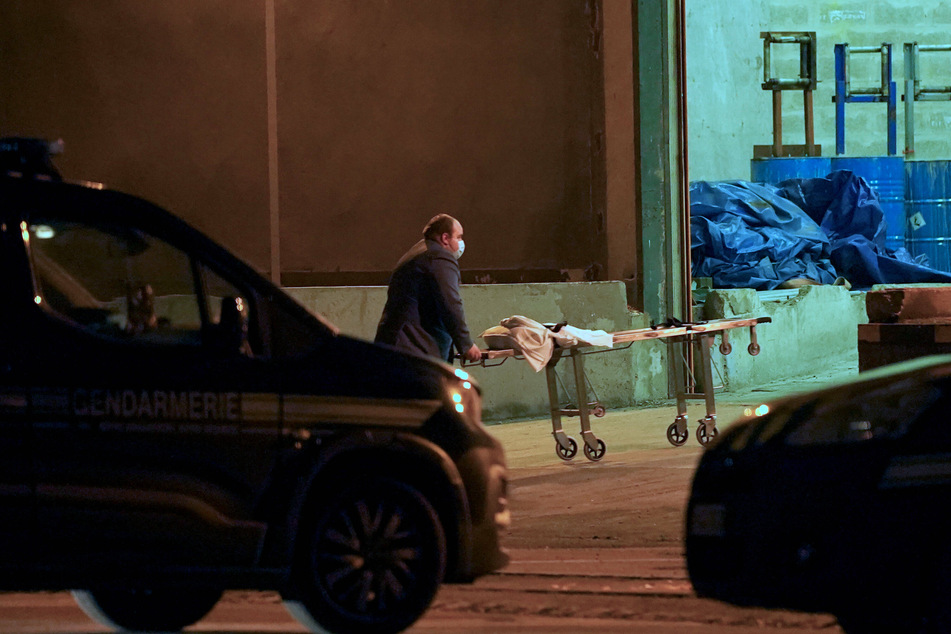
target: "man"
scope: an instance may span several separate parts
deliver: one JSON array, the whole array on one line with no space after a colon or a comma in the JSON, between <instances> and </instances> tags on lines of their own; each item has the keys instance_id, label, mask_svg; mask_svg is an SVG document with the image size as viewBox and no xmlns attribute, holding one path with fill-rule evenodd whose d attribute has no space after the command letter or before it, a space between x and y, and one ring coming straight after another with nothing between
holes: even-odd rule
<instances>
[{"instance_id":1,"label":"man","mask_svg":"<svg viewBox=\"0 0 951 634\"><path fill-rule=\"evenodd\" d=\"M481 357L480 349L472 341L465 318L459 287L461 276L457 260L464 252L463 228L457 220L446 214L439 214L431 219L423 231L423 238L401 257L390 280L386 305L379 323L375 341L392 345L404 350L451 361L453 357L453 345L466 360L475 361Z\"/></svg>"}]
</instances>

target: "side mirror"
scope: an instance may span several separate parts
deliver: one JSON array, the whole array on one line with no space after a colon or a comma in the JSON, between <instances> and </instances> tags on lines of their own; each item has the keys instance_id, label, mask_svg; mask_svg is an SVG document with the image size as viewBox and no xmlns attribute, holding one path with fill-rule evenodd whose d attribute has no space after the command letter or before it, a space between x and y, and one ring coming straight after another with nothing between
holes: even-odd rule
<instances>
[{"instance_id":1,"label":"side mirror","mask_svg":"<svg viewBox=\"0 0 951 634\"><path fill-rule=\"evenodd\" d=\"M217 342L222 350L229 352L238 352L248 356L252 354L248 338L249 322L247 305L243 298L237 297L224 297L221 302L219 323L216 329Z\"/></svg>"}]
</instances>

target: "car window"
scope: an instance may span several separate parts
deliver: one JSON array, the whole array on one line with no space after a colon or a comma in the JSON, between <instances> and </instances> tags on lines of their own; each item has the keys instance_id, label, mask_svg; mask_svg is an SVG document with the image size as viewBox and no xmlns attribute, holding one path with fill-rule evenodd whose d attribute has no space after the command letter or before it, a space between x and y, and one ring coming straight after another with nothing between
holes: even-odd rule
<instances>
[{"instance_id":1,"label":"car window","mask_svg":"<svg viewBox=\"0 0 951 634\"><path fill-rule=\"evenodd\" d=\"M884 438L897 438L903 436L917 417L939 398L940 393L933 384L912 379L907 379L855 394L843 393L818 404L786 437L786 444L793 445L852 443Z\"/></svg>"},{"instance_id":2,"label":"car window","mask_svg":"<svg viewBox=\"0 0 951 634\"><path fill-rule=\"evenodd\" d=\"M227 350L236 351L249 356L260 353L261 343L256 335L257 329L251 329L251 317L253 313L249 300L249 294L205 265L199 265L205 290L206 312L211 326L210 330L220 347Z\"/></svg>"},{"instance_id":3,"label":"car window","mask_svg":"<svg viewBox=\"0 0 951 634\"><path fill-rule=\"evenodd\" d=\"M73 222L33 217L27 225L25 235L29 242L37 293L36 302L47 309L69 319L88 331L111 337L144 342L199 345L201 341L202 318L193 270L188 255L164 241L140 231L125 227Z\"/></svg>"}]
</instances>

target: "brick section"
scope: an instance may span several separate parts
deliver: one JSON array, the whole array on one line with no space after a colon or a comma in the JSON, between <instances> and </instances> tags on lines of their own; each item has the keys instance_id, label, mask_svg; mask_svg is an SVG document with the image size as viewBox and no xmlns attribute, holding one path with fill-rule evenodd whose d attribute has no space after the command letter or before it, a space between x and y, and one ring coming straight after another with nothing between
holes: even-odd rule
<instances>
[{"instance_id":1,"label":"brick section","mask_svg":"<svg viewBox=\"0 0 951 634\"><path fill-rule=\"evenodd\" d=\"M951 287L915 287L886 289L868 292L866 296L866 307L870 323L858 325L858 344L859 370L862 371L923 356L951 353Z\"/></svg>"},{"instance_id":2,"label":"brick section","mask_svg":"<svg viewBox=\"0 0 951 634\"><path fill-rule=\"evenodd\" d=\"M866 307L870 323L887 323L908 322L921 320L938 321L951 321L951 286L939 286L937 287L914 287L886 289L868 292L866 296Z\"/></svg>"}]
</instances>

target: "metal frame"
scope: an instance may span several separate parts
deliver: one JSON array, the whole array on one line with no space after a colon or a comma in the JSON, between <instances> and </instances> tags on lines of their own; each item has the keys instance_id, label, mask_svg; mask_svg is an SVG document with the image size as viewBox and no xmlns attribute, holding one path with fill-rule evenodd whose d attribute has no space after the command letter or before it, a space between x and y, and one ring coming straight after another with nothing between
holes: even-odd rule
<instances>
[{"instance_id":1,"label":"metal frame","mask_svg":"<svg viewBox=\"0 0 951 634\"><path fill-rule=\"evenodd\" d=\"M814 120L813 93L817 86L816 57L816 32L788 32L761 32L760 36L763 40L764 78L762 89L772 91L773 141L771 149L773 157L787 156L792 150L800 150L804 156L821 156L821 150L814 142ZM782 140L782 94L784 90L803 90L805 141L805 146L784 146ZM800 70L798 78L777 78L772 76L771 57L771 44L798 44L800 48Z\"/></svg>"},{"instance_id":2,"label":"metal frame","mask_svg":"<svg viewBox=\"0 0 951 634\"><path fill-rule=\"evenodd\" d=\"M556 442L556 452L562 459L569 460L573 458L577 451L575 440L565 433L561 421L562 416L579 416L584 455L590 460L597 461L602 458L606 450L604 442L598 438L591 429L590 418L592 411L590 407L598 404L588 403L587 381L584 369L584 353L578 348L565 349L557 348L545 369L548 392L550 414L552 422L552 433ZM561 358L566 355L571 359L575 385L577 408L562 408L558 397L555 367ZM610 347L600 351L612 350Z\"/></svg>"},{"instance_id":3,"label":"metal frame","mask_svg":"<svg viewBox=\"0 0 951 634\"><path fill-rule=\"evenodd\" d=\"M836 105L836 155L845 154L845 103L887 103L886 125L887 143L887 154L894 157L897 153L897 91L896 84L893 80L892 51L892 43L882 43L881 46L852 47L847 43L835 44L835 62L836 92L832 100ZM852 54L875 54L881 54L881 84L877 87L868 87L852 88L849 67Z\"/></svg>"},{"instance_id":4,"label":"metal frame","mask_svg":"<svg viewBox=\"0 0 951 634\"><path fill-rule=\"evenodd\" d=\"M923 86L918 72L919 56L921 52L951 52L951 45L921 45L914 43L904 43L904 68L905 82L903 98L904 104L905 130L905 148L904 152L907 158L914 153L914 101L951 101L951 86Z\"/></svg>"}]
</instances>

